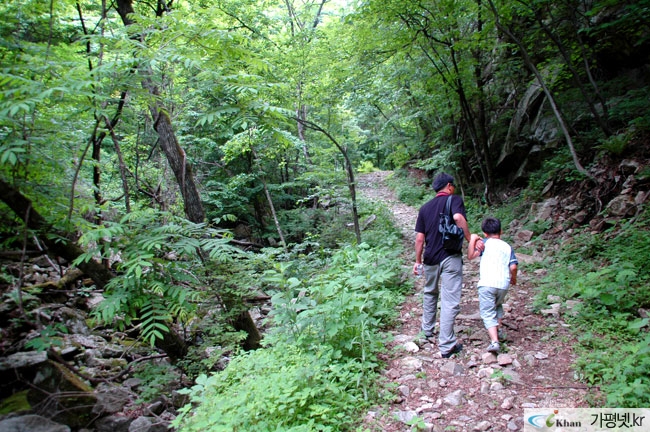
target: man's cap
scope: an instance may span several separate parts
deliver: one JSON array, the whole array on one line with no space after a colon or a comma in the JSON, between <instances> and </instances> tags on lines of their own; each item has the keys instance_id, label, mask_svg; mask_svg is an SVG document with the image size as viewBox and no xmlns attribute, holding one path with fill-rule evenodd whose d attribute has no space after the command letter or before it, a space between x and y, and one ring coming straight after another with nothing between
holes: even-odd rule
<instances>
[{"instance_id":1,"label":"man's cap","mask_svg":"<svg viewBox=\"0 0 650 432\"><path fill-rule=\"evenodd\" d=\"M450 175L446 173L440 173L434 178L433 183L432 185L434 190L437 192L444 188L448 183L450 183L454 184L454 178Z\"/></svg>"}]
</instances>

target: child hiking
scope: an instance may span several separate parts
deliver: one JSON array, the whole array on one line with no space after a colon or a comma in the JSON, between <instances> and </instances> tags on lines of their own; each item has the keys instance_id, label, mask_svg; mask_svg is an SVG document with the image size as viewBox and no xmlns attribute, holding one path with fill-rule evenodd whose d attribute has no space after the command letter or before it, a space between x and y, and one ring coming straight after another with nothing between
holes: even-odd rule
<instances>
[{"instance_id":1,"label":"child hiking","mask_svg":"<svg viewBox=\"0 0 650 432\"><path fill-rule=\"evenodd\" d=\"M503 304L510 285L515 285L517 281L518 262L513 249L509 244L500 239L502 233L500 220L489 216L483 220L481 228L486 238L482 239L478 234L471 234L468 249L468 260L481 256L478 287L480 314L491 341L486 351L497 354L500 350L499 335L503 314ZM480 240L485 244L482 252L475 247Z\"/></svg>"}]
</instances>

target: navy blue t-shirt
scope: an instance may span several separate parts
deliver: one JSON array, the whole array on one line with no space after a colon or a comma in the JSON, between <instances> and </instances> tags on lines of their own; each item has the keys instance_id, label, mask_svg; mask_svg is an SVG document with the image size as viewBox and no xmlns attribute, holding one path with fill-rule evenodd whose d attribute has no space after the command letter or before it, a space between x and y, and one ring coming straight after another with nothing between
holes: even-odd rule
<instances>
[{"instance_id":1,"label":"navy blue t-shirt","mask_svg":"<svg viewBox=\"0 0 650 432\"><path fill-rule=\"evenodd\" d=\"M437 265L452 254L442 248L442 237L439 231L439 222L440 214L444 212L447 199L450 196L445 194L437 196L423 205L418 212L415 228L415 233L425 233L425 243L422 260L425 265ZM463 201L461 196L455 195L451 195L451 215L458 213L463 215L466 219L466 212Z\"/></svg>"}]
</instances>

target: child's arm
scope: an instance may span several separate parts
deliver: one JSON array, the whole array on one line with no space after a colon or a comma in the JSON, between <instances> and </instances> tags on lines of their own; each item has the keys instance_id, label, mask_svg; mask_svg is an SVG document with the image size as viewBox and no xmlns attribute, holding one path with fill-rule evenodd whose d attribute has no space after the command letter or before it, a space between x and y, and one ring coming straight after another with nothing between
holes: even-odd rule
<instances>
[{"instance_id":1,"label":"child's arm","mask_svg":"<svg viewBox=\"0 0 650 432\"><path fill-rule=\"evenodd\" d=\"M516 285L517 283L517 276L518 268L517 264L511 264L509 268L510 270L510 284L512 285Z\"/></svg>"},{"instance_id":2,"label":"child's arm","mask_svg":"<svg viewBox=\"0 0 650 432\"><path fill-rule=\"evenodd\" d=\"M468 247L468 259L473 259L479 256L481 252L476 246L477 246L477 242L482 241L481 238L478 234L471 234Z\"/></svg>"}]
</instances>

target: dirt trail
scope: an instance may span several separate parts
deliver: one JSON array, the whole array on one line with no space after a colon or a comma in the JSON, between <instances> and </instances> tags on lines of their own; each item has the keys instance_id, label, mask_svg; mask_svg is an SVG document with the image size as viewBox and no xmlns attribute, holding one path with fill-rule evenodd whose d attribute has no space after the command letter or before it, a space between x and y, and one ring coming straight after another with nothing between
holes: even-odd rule
<instances>
[{"instance_id":1,"label":"dirt trail","mask_svg":"<svg viewBox=\"0 0 650 432\"><path fill-rule=\"evenodd\" d=\"M479 259L469 262L465 258L463 289L460 314L456 321L455 331L465 347L461 353L449 359L442 359L435 343L417 339L420 327L422 280L416 280L413 292L402 305L400 323L392 332L395 337L386 356L387 369L383 373L391 392L395 395L394 402L368 413L365 426L372 431L417 431L407 424L416 421L424 431L523 431L523 408L587 407L585 400L588 391L583 384L575 381L571 365L575 359L572 348L574 340L565 323L556 315L543 316L532 312L532 304L536 282L546 270L531 270L532 257L518 253L519 265L518 285L510 288L504 321L508 337L498 358L485 353L489 340L479 315L476 285ZM405 244L404 271L410 275L414 257L413 246L415 221L418 209L400 203L384 182L390 173L383 171L358 176L359 194L368 199L383 201L392 209L396 225L402 230Z\"/></svg>"}]
</instances>

